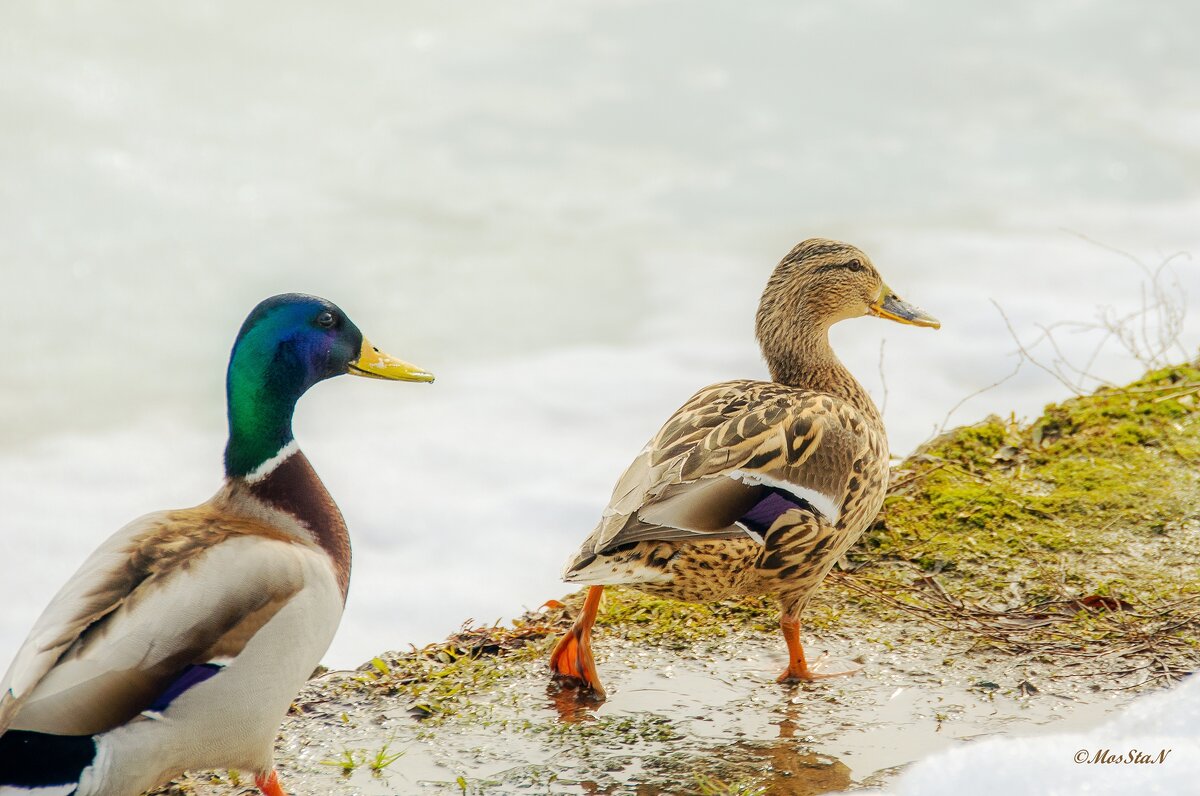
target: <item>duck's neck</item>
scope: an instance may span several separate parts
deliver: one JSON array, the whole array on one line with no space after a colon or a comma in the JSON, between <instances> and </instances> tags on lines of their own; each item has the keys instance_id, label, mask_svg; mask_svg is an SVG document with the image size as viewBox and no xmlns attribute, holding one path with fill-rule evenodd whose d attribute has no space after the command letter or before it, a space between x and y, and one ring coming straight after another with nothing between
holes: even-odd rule
<instances>
[{"instance_id":1,"label":"duck's neck","mask_svg":"<svg viewBox=\"0 0 1200 796\"><path fill-rule=\"evenodd\" d=\"M252 503L284 514L300 526L297 531L319 546L329 556L344 598L348 589L351 565L351 547L347 528L342 514L306 457L293 442L261 468L247 477L231 480L235 492L252 497Z\"/></svg>"},{"instance_id":2,"label":"duck's neck","mask_svg":"<svg viewBox=\"0 0 1200 796\"><path fill-rule=\"evenodd\" d=\"M879 419L878 409L866 391L837 357L829 342L827 324L800 319L789 328L759 329L759 340L773 381L795 387L830 394L843 399L871 418Z\"/></svg>"},{"instance_id":3,"label":"duck's neck","mask_svg":"<svg viewBox=\"0 0 1200 796\"><path fill-rule=\"evenodd\" d=\"M234 351L229 364L226 387L229 436L225 452L226 475L230 478L245 477L259 471L293 443L292 420L297 401L304 390L296 369L277 359L265 367L253 357L254 351L246 352L240 344Z\"/></svg>"},{"instance_id":4,"label":"duck's neck","mask_svg":"<svg viewBox=\"0 0 1200 796\"><path fill-rule=\"evenodd\" d=\"M297 401L307 387L304 371L285 359L274 357L264 368L262 356L249 344L238 343L232 355L227 377L229 436L225 452L226 484L233 508L320 546L329 556L344 597L348 588L351 557L347 528L339 509L293 438L292 419Z\"/></svg>"}]
</instances>

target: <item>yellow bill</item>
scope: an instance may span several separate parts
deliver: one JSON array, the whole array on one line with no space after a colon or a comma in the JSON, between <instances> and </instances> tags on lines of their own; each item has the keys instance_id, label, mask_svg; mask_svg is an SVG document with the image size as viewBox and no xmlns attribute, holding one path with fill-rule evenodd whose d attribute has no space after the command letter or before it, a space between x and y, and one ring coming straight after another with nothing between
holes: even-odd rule
<instances>
[{"instance_id":1,"label":"yellow bill","mask_svg":"<svg viewBox=\"0 0 1200 796\"><path fill-rule=\"evenodd\" d=\"M937 329L941 326L940 321L919 308L900 299L890 288L885 285L877 301L868 307L869 314L901 323L912 325Z\"/></svg>"},{"instance_id":2,"label":"yellow bill","mask_svg":"<svg viewBox=\"0 0 1200 796\"><path fill-rule=\"evenodd\" d=\"M432 383L435 376L414 365L395 358L379 350L364 337L359 357L349 364L347 372L352 375L389 380Z\"/></svg>"}]
</instances>

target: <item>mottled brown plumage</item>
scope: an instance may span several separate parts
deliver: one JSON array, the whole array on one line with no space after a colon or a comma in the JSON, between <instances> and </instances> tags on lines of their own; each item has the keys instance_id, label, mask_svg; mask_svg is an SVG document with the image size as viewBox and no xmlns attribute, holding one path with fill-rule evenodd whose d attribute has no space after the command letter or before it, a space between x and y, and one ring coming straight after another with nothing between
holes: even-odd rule
<instances>
[{"instance_id":1,"label":"mottled brown plumage","mask_svg":"<svg viewBox=\"0 0 1200 796\"><path fill-rule=\"evenodd\" d=\"M898 299L886 286L865 254L849 244L815 238L797 245L775 268L762 297L757 316L757 335L773 381L731 381L704 388L673 414L621 477L600 523L565 567L566 581L593 584L631 583L646 591L683 600L704 601L743 595L773 594L780 600L791 659L782 679L813 679L795 633L800 612L830 569L878 513L887 487L888 449L881 416L864 389L839 361L828 343L828 330L836 321L869 314L918 325L937 326L937 321ZM555 672L577 678L591 662L566 660L581 655L579 641L590 628L577 625L551 657ZM587 683L601 693L599 682Z\"/></svg>"}]
</instances>

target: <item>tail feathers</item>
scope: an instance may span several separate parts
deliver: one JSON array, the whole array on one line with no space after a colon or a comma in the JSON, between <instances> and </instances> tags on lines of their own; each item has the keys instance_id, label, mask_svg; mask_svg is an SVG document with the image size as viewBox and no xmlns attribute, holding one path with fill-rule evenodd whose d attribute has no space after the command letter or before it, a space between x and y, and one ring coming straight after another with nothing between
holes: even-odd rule
<instances>
[{"instance_id":1,"label":"tail feathers","mask_svg":"<svg viewBox=\"0 0 1200 796\"><path fill-rule=\"evenodd\" d=\"M77 736L56 735L20 730L9 730L0 736L0 796L68 796L73 793L83 773L95 760L97 749L95 738L91 735Z\"/></svg>"},{"instance_id":2,"label":"tail feathers","mask_svg":"<svg viewBox=\"0 0 1200 796\"><path fill-rule=\"evenodd\" d=\"M566 567L562 577L565 582L586 585L608 585L670 582L675 578L669 567L678 551L676 547L666 543L645 541L626 544L600 553L581 551Z\"/></svg>"}]
</instances>

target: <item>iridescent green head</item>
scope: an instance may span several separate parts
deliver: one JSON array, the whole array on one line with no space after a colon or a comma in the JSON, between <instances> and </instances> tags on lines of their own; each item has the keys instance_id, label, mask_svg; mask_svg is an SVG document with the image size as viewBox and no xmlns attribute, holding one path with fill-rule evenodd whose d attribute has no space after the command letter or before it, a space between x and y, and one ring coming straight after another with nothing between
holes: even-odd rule
<instances>
[{"instance_id":1,"label":"iridescent green head","mask_svg":"<svg viewBox=\"0 0 1200 796\"><path fill-rule=\"evenodd\" d=\"M372 346L340 308L325 299L301 294L282 294L262 301L246 318L234 344L227 373L227 394L230 435L225 454L226 477L247 477L292 441L292 417L297 400L311 387L326 378L347 374L402 381L433 382L433 376L417 367L388 356Z\"/></svg>"}]
</instances>

